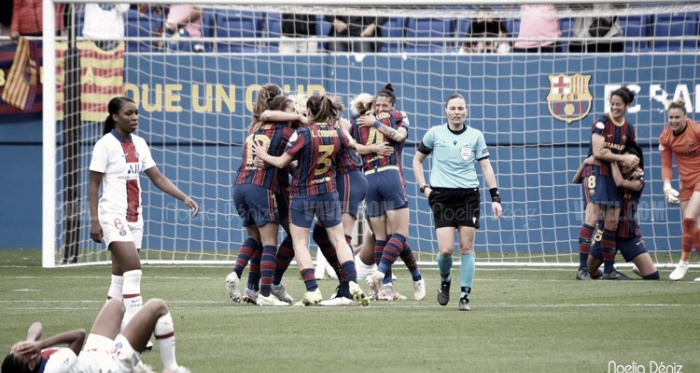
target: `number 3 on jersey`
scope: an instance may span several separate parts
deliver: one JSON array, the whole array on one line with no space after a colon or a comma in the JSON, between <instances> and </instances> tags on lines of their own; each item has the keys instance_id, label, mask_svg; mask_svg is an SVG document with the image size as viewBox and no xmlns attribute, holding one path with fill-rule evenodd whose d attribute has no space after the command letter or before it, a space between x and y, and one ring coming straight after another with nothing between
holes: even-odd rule
<instances>
[{"instance_id":1,"label":"number 3 on jersey","mask_svg":"<svg viewBox=\"0 0 700 373\"><path fill-rule=\"evenodd\" d=\"M317 161L317 167L314 173L315 176L326 174L332 165L332 161L330 158L335 148L335 145L319 145L319 153L321 153Z\"/></svg>"},{"instance_id":2,"label":"number 3 on jersey","mask_svg":"<svg viewBox=\"0 0 700 373\"><path fill-rule=\"evenodd\" d=\"M271 142L270 138L265 135L259 134L250 134L246 139L246 165L252 166L254 162L254 157L253 153L252 146L254 142L262 143L263 147L269 147L270 142Z\"/></svg>"}]
</instances>

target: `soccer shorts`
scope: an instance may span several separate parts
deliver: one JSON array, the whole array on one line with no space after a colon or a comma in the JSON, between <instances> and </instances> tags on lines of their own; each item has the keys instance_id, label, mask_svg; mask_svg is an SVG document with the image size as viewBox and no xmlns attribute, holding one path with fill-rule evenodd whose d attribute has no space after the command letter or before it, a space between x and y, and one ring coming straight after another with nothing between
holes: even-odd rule
<instances>
[{"instance_id":1,"label":"soccer shorts","mask_svg":"<svg viewBox=\"0 0 700 373\"><path fill-rule=\"evenodd\" d=\"M280 190L275 193L275 198L277 203L278 211L279 222L282 222L289 218L290 195L290 191L288 186L280 186Z\"/></svg>"},{"instance_id":2,"label":"soccer shorts","mask_svg":"<svg viewBox=\"0 0 700 373\"><path fill-rule=\"evenodd\" d=\"M600 167L594 165L590 167L591 171L590 174L583 179L583 191L585 203L592 203L616 207L620 207L622 203L622 192L616 185L612 176L608 176L600 175Z\"/></svg>"},{"instance_id":3,"label":"soccer shorts","mask_svg":"<svg viewBox=\"0 0 700 373\"><path fill-rule=\"evenodd\" d=\"M101 335L91 333L88 337L86 343L79 356L76 364L71 371L77 371L87 373L116 372L121 373L132 372L134 367L140 362L139 357L124 336L119 335L113 340Z\"/></svg>"},{"instance_id":4,"label":"soccer shorts","mask_svg":"<svg viewBox=\"0 0 700 373\"><path fill-rule=\"evenodd\" d=\"M314 217L317 217L323 228L329 228L340 224L342 220L342 211L337 192L334 192L311 196L293 196L291 200L290 215L290 223L303 228L309 228L313 225Z\"/></svg>"},{"instance_id":5,"label":"soccer shorts","mask_svg":"<svg viewBox=\"0 0 700 373\"><path fill-rule=\"evenodd\" d=\"M364 175L358 170L354 170L347 173L338 173L336 176L336 185L341 203L343 214L347 213L357 218L361 202L365 199L368 188L368 183Z\"/></svg>"},{"instance_id":6,"label":"soccer shorts","mask_svg":"<svg viewBox=\"0 0 700 373\"><path fill-rule=\"evenodd\" d=\"M642 237L632 237L634 238L622 239L618 238L616 242L616 248L622 255L626 262L631 262L638 256L647 252L646 246ZM602 249L600 242L596 242L591 248L590 255L595 258L602 261L603 260Z\"/></svg>"},{"instance_id":7,"label":"soccer shorts","mask_svg":"<svg viewBox=\"0 0 700 373\"><path fill-rule=\"evenodd\" d=\"M679 196L681 202L688 201L691 197L694 192L700 192L700 181L696 176L695 180L688 182L682 182L680 191Z\"/></svg>"},{"instance_id":8,"label":"soccer shorts","mask_svg":"<svg viewBox=\"0 0 700 373\"><path fill-rule=\"evenodd\" d=\"M368 184L368 189L366 197L367 216L371 218L385 215L386 211L403 209L408 207L407 200L408 202L405 186L402 177L398 168L389 168L384 170L380 169L366 171L365 174Z\"/></svg>"},{"instance_id":9,"label":"soccer shorts","mask_svg":"<svg viewBox=\"0 0 700 373\"><path fill-rule=\"evenodd\" d=\"M127 222L125 214L103 213L99 213L99 219L103 232L103 240L109 250L111 242L133 242L137 249L141 249L142 245L143 231L143 221L141 217L137 222Z\"/></svg>"},{"instance_id":10,"label":"soccer shorts","mask_svg":"<svg viewBox=\"0 0 700 373\"><path fill-rule=\"evenodd\" d=\"M480 196L478 188L445 188L433 187L429 196L428 201L433 214L434 220L435 228L467 226L479 229L480 209Z\"/></svg>"},{"instance_id":11,"label":"soccer shorts","mask_svg":"<svg viewBox=\"0 0 700 373\"><path fill-rule=\"evenodd\" d=\"M250 184L240 184L233 187L233 198L235 207L239 216L243 222L243 226L247 227L254 224L259 227L261 227L269 223L279 223L279 215L275 195L271 190L261 186Z\"/></svg>"}]
</instances>

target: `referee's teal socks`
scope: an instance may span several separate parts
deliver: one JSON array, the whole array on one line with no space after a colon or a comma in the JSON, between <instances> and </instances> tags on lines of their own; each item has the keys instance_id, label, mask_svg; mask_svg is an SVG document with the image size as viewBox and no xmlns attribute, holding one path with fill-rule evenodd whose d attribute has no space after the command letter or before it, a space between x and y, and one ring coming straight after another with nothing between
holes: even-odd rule
<instances>
[{"instance_id":1,"label":"referee's teal socks","mask_svg":"<svg viewBox=\"0 0 700 373\"><path fill-rule=\"evenodd\" d=\"M470 292L465 289L471 289L473 283L475 271L475 257L473 253L469 255L461 255L460 282L461 290L460 298L467 296L468 298Z\"/></svg>"},{"instance_id":2,"label":"referee's teal socks","mask_svg":"<svg viewBox=\"0 0 700 373\"><path fill-rule=\"evenodd\" d=\"M444 282L451 280L450 276L450 272L453 262L452 254L447 257L444 257L439 253L437 260L439 271L441 276L441 280Z\"/></svg>"}]
</instances>

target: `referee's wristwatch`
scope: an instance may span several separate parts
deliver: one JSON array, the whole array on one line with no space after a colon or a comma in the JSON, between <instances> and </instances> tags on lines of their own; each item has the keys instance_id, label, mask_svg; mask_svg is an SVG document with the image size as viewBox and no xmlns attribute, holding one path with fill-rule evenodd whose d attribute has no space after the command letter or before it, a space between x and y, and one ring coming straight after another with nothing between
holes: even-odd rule
<instances>
[{"instance_id":1,"label":"referee's wristwatch","mask_svg":"<svg viewBox=\"0 0 700 373\"><path fill-rule=\"evenodd\" d=\"M419 189L421 193L424 193L427 188L429 188L433 189L429 186L431 185L425 185L419 188Z\"/></svg>"}]
</instances>

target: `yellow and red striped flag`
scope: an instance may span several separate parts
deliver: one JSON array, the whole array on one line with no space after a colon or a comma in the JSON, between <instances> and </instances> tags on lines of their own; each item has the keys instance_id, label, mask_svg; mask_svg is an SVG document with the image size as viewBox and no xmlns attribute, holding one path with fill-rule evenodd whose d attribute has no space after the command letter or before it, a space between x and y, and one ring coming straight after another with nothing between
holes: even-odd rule
<instances>
[{"instance_id":1,"label":"yellow and red striped flag","mask_svg":"<svg viewBox=\"0 0 700 373\"><path fill-rule=\"evenodd\" d=\"M81 120L100 122L104 120L108 112L107 105L111 98L123 95L124 87L124 42L121 42L114 50L106 51L99 48L91 41L78 42L81 70L80 74L81 90Z\"/></svg>"},{"instance_id":2,"label":"yellow and red striped flag","mask_svg":"<svg viewBox=\"0 0 700 373\"><path fill-rule=\"evenodd\" d=\"M9 72L2 98L6 103L25 111L31 111L33 106L39 83L40 55L38 41L24 38L20 38L14 58L12 66Z\"/></svg>"}]
</instances>

